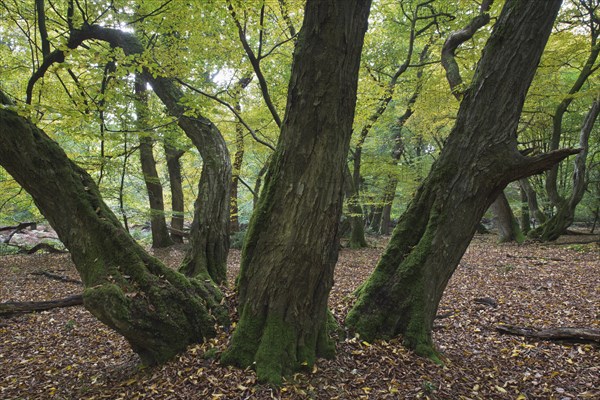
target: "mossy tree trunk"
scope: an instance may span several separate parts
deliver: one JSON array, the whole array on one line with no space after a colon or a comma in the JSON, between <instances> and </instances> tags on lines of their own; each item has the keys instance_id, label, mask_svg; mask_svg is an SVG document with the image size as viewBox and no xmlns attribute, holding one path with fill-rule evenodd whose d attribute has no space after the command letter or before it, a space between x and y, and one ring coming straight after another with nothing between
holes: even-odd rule
<instances>
[{"instance_id":1,"label":"mossy tree trunk","mask_svg":"<svg viewBox=\"0 0 600 400\"><path fill-rule=\"evenodd\" d=\"M165 218L165 213L163 197L163 189L156 167L156 163L153 152L154 140L151 135L147 130L148 110L148 94L145 88L145 83L140 78L136 77L135 88L135 98L136 102L135 107L137 117L136 122L139 133L139 150L141 167L147 191L150 210L150 222L152 237L152 248L161 248L170 246L174 243L170 237Z\"/></svg>"},{"instance_id":2,"label":"mossy tree trunk","mask_svg":"<svg viewBox=\"0 0 600 400\"><path fill-rule=\"evenodd\" d=\"M221 359L225 362L242 367L255 366L259 380L277 383L286 375L304 366L310 368L319 356L332 356L334 349L327 332L327 298L333 282L333 271L338 255L338 225L342 207L344 171L351 133L356 97L357 79L362 45L370 7L370 0L307 0L303 26L300 32L294 54L286 111L277 148L272 157L258 205L252 217L243 250L239 283L239 305L240 321L233 335L230 346Z\"/></svg>"},{"instance_id":3,"label":"mossy tree trunk","mask_svg":"<svg viewBox=\"0 0 600 400\"><path fill-rule=\"evenodd\" d=\"M391 239L374 272L361 288L356 302L346 319L347 325L367 340L402 335L406 344L420 354L436 358L436 353L432 344L431 332L438 305L446 285L468 245L484 212L509 182L547 169L577 150L561 150L534 157L523 156L517 149L516 130L525 97L560 5L560 0L533 2L526 0L508 0L487 43L470 87L465 93L452 131L442 152L393 232Z\"/></svg>"},{"instance_id":4,"label":"mossy tree trunk","mask_svg":"<svg viewBox=\"0 0 600 400\"><path fill-rule=\"evenodd\" d=\"M168 268L145 252L125 231L119 221L103 201L95 183L88 173L69 160L63 150L41 130L8 108L0 108L0 163L32 197L38 207L56 231L60 239L70 251L85 288L83 294L84 306L100 320L124 336L146 365L164 362L191 344L215 334L215 324L226 321L227 311L220 305L221 295L211 282L191 280L179 273ZM10 104L5 95L0 92L0 104Z\"/></svg>"}]
</instances>

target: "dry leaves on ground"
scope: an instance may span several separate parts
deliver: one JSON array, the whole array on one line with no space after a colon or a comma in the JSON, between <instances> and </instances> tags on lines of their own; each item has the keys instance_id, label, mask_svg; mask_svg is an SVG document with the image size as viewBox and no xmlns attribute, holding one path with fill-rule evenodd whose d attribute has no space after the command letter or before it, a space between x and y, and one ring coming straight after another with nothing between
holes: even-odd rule
<instances>
[{"instance_id":1,"label":"dry leaves on ground","mask_svg":"<svg viewBox=\"0 0 600 400\"><path fill-rule=\"evenodd\" d=\"M600 249L597 244L496 244L494 236L478 236L473 241L451 281L440 305L439 314L445 317L436 320L434 339L444 356L445 366L439 366L406 350L398 339L384 342L367 343L355 337L338 337L337 356L334 360L320 360L313 370L293 375L279 390L256 384L254 371L222 367L217 360L230 338L225 331L209 342L192 346L176 359L161 367L141 369L136 356L121 337L104 326L80 306L22 315L0 319L0 399L135 399L139 398L176 399L389 399L416 398L445 399L555 399L600 398L600 349L590 344L568 344L537 341L498 333L494 328L500 323L538 327L574 326L600 328ZM62 282L31 273L42 270L74 279L78 277L68 255L35 254L0 257L0 301L50 300L81 292L81 286L72 282ZM353 301L352 292L368 276L381 252L385 240L379 240L376 247L362 250L342 250L329 304L336 318L342 321ZM175 268L183 254L181 247L156 252L169 265ZM229 277L232 282L238 269L240 253L231 251ZM232 301L235 296L230 289L225 293Z\"/></svg>"}]
</instances>

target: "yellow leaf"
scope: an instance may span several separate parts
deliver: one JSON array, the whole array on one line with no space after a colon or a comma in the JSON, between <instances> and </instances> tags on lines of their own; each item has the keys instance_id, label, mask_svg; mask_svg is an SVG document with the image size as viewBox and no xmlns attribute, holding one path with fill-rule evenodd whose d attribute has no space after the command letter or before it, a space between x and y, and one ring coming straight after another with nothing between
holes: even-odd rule
<instances>
[{"instance_id":1,"label":"yellow leaf","mask_svg":"<svg viewBox=\"0 0 600 400\"><path fill-rule=\"evenodd\" d=\"M527 396L521 393L521 394L518 395L516 399L517 400L527 400Z\"/></svg>"},{"instance_id":2,"label":"yellow leaf","mask_svg":"<svg viewBox=\"0 0 600 400\"><path fill-rule=\"evenodd\" d=\"M496 390L502 393L507 393L506 389L503 388L499 386L495 386Z\"/></svg>"}]
</instances>

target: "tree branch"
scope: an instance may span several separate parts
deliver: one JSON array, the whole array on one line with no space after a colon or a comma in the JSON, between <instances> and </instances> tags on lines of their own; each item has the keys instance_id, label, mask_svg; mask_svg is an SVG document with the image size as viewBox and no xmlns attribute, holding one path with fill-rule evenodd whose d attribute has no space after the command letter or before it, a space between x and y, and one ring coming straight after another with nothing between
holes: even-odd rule
<instances>
[{"instance_id":1,"label":"tree branch","mask_svg":"<svg viewBox=\"0 0 600 400\"><path fill-rule=\"evenodd\" d=\"M254 53L247 40L244 29L237 17L237 14L230 0L226 0L228 9L238 30L238 36L249 60L258 79L263 98L274 120L278 127L281 127L282 122L270 96L266 80L262 72L260 65L260 61Z\"/></svg>"},{"instance_id":2,"label":"tree branch","mask_svg":"<svg viewBox=\"0 0 600 400\"><path fill-rule=\"evenodd\" d=\"M494 0L484 0L480 8L480 14L473 18L469 24L465 28L451 33L446 40L442 48L441 58L443 66L446 72L446 76L452 92L455 97L459 100L463 97L463 91L460 86L463 82L458 64L455 57L455 52L460 45L473 37L476 32L490 21L490 17L488 12Z\"/></svg>"}]
</instances>

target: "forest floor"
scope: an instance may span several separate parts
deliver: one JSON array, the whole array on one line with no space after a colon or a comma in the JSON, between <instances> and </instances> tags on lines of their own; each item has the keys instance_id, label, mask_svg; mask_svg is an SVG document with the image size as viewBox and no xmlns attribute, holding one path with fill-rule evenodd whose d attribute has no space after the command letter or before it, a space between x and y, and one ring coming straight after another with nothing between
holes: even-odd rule
<instances>
[{"instance_id":1,"label":"forest floor","mask_svg":"<svg viewBox=\"0 0 600 400\"><path fill-rule=\"evenodd\" d=\"M228 334L223 332L209 342L195 345L166 365L140 369L138 359L121 337L100 323L81 306L0 318L0 398L5 399L270 399L392 399L415 398L444 399L600 399L600 349L598 345L548 342L501 334L495 328L502 323L539 328L562 327L581 327L600 328L600 248L597 236L566 236L555 243L497 244L493 235L475 237L449 284L439 309L433 338L446 361L443 367L419 357L402 347L399 340L369 343L354 337L338 337L337 358L319 361L313 370L291 376L279 390L257 384L253 371L224 367L217 362L228 341ZM79 279L68 255L35 254L0 257L0 301L37 301L55 299L82 292L77 283L62 282L34 273L41 270L74 279ZM373 239L373 247L361 250L342 249L329 305L340 322L353 301L352 292L370 274L385 244L386 238ZM184 254L181 247L154 252L174 268ZM229 263L231 283L239 267L239 251L232 250ZM488 297L495 306L473 300ZM226 290L230 301L235 296L231 290ZM594 242L587 244L577 244L584 239Z\"/></svg>"}]
</instances>

